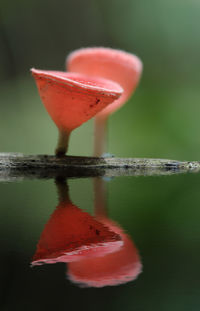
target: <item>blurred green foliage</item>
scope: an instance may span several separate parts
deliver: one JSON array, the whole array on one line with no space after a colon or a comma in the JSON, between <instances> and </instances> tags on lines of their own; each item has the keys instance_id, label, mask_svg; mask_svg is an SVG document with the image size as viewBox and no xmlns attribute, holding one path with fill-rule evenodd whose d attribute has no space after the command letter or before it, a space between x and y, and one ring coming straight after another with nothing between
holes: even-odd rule
<instances>
[{"instance_id":1,"label":"blurred green foliage","mask_svg":"<svg viewBox=\"0 0 200 311\"><path fill-rule=\"evenodd\" d=\"M44 69L51 69L64 70L65 57L71 50L85 46L107 46L126 50L137 54L142 60L144 64L144 71L140 86L130 101L110 118L109 127L109 151L119 156L164 157L187 159L198 159L200 155L200 146L198 136L200 125L198 118L200 111L199 73L200 63L199 55L200 49L199 29L200 21L200 2L195 0L171 0L167 1L157 0L83 0L61 0L54 2L34 0L27 1L19 0L10 2L2 0L0 4L0 81L0 98L0 141L1 151L17 151L27 153L53 153L57 137L57 130L41 103L33 80L30 76L29 68L34 67ZM79 155L91 155L93 147L93 126L91 120L72 134L69 153Z\"/></svg>"}]
</instances>

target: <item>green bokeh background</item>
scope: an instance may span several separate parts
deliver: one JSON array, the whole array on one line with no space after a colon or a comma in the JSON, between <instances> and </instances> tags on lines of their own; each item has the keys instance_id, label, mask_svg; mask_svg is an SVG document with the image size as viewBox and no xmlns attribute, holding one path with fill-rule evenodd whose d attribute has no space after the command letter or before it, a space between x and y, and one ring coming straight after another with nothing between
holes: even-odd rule
<instances>
[{"instance_id":1,"label":"green bokeh background","mask_svg":"<svg viewBox=\"0 0 200 311\"><path fill-rule=\"evenodd\" d=\"M55 2L26 0L6 1L2 0L0 4L0 104L0 145L1 151L15 151L27 153L54 153L57 137L57 129L44 109L29 71L31 67L46 69L64 70L64 64L66 56L69 52L77 48L91 46L105 46L122 49L136 54L143 60L144 70L141 82L134 95L126 105L109 118L109 152L119 156L156 157L187 159L194 160L200 157L199 131L200 99L199 82L200 60L200 41L199 37L200 17L200 2L196 0L123 0L64 0L59 0ZM93 148L93 121L91 120L72 133L69 154L86 155L91 155Z\"/></svg>"}]
</instances>

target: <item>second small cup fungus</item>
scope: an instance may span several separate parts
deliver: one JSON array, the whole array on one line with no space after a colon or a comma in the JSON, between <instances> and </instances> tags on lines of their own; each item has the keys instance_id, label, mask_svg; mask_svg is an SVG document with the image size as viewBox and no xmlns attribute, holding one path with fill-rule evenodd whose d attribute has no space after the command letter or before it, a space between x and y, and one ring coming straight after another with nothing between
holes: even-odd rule
<instances>
[{"instance_id":1,"label":"second small cup fungus","mask_svg":"<svg viewBox=\"0 0 200 311\"><path fill-rule=\"evenodd\" d=\"M96 76L112 80L120 84L124 90L123 95L117 100L100 112L95 119L95 141L94 156L101 156L104 151L105 153L105 146L106 125L108 117L125 103L132 94L139 82L142 70L142 62L136 55L119 50L101 47L94 47L92 48L82 48L71 53L67 58L66 63L66 67L68 71L92 76Z\"/></svg>"},{"instance_id":2,"label":"second small cup fungus","mask_svg":"<svg viewBox=\"0 0 200 311\"><path fill-rule=\"evenodd\" d=\"M117 83L101 78L88 76L83 74L54 71L47 71L32 69L31 71L34 78L35 78L39 93L43 103L46 109L58 128L59 132L59 138L57 147L55 152L57 156L63 156L67 152L69 137L72 131L83 123L89 120L106 107L121 96L123 89Z\"/></svg>"},{"instance_id":3,"label":"second small cup fungus","mask_svg":"<svg viewBox=\"0 0 200 311\"><path fill-rule=\"evenodd\" d=\"M106 222L106 226L110 226L108 228L121 236L123 242L123 246L116 251L106 255L102 257L88 258L83 258L78 261L74 262L70 262L68 265L68 277L71 281L80 285L83 287L99 287L119 285L135 280L142 271L142 266L138 251L131 238L120 229L119 226L109 220Z\"/></svg>"},{"instance_id":4,"label":"second small cup fungus","mask_svg":"<svg viewBox=\"0 0 200 311\"><path fill-rule=\"evenodd\" d=\"M68 265L68 276L71 281L85 287L100 287L117 285L126 283L130 281L135 280L142 270L142 265L138 251L132 240L118 224L108 218L107 214L105 190L105 184L101 178L94 178L95 206L95 216L98 221L120 236L124 244L117 250L104 255L103 257L87 258L84 257L77 261Z\"/></svg>"}]
</instances>

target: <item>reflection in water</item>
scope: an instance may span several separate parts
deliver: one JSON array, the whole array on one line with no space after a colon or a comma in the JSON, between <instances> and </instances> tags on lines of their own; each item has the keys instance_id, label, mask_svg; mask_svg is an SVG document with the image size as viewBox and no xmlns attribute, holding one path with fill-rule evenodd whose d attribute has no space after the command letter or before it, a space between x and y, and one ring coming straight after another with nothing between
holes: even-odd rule
<instances>
[{"instance_id":1,"label":"reflection in water","mask_svg":"<svg viewBox=\"0 0 200 311\"><path fill-rule=\"evenodd\" d=\"M95 256L103 256L108 253L115 251L123 244L120 235L114 232L90 215L88 213L84 212L72 203L69 197L69 191L66 182L57 180L56 183L58 189L59 199L59 204L45 226L38 243L36 252L33 258L32 265L39 265L45 263L68 262L78 260L83 257L85 258Z\"/></svg>"},{"instance_id":2,"label":"reflection in water","mask_svg":"<svg viewBox=\"0 0 200 311\"><path fill-rule=\"evenodd\" d=\"M36 252L33 258L32 266L48 263L64 262L68 264L67 276L73 282L83 287L99 287L122 284L135 279L141 271L142 267L137 249L128 235L124 233L121 227L107 217L105 192L103 179L95 178L94 181L95 203L95 218L80 209L71 202L66 181L56 179L56 185L58 190L59 200L59 204L45 226L38 243Z\"/></svg>"},{"instance_id":3,"label":"reflection in water","mask_svg":"<svg viewBox=\"0 0 200 311\"><path fill-rule=\"evenodd\" d=\"M112 221L107 217L105 194L104 184L103 180L99 178L94 178L95 204L95 214L97 219L107 226L113 231L120 235L122 239L124 244L119 250L112 253L108 254L103 257L88 258L84 258L78 261L68 264L68 275L70 280L84 287L101 287L111 285L117 285L125 283L133 280L137 278L138 274L141 272L142 266L138 252L135 246L128 235L124 233L122 229L119 225Z\"/></svg>"}]
</instances>

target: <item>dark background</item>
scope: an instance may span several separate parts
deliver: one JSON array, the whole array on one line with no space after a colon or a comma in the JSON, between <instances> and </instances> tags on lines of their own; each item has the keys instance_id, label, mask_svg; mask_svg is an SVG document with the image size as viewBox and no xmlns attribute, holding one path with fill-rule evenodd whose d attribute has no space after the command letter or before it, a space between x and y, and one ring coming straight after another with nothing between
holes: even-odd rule
<instances>
[{"instance_id":1,"label":"dark background","mask_svg":"<svg viewBox=\"0 0 200 311\"><path fill-rule=\"evenodd\" d=\"M62 263L45 265L31 268L30 263L34 253L41 233L46 223L58 204L56 189L53 180L45 181L27 181L15 183L0 184L1 201L0 218L1 222L0 231L0 310L4 311L19 310L93 310L120 311L124 309L130 311L134 310L191 311L199 311L200 301L200 270L199 266L200 256L200 228L199 224L200 214L199 206L200 198L199 186L200 182L200 174L142 177L119 177L105 184L108 189L108 211L111 218L120 224L126 233L130 235L136 246L140 255L143 267L142 272L135 281L119 286L110 286L102 288L79 288L66 279L67 264ZM69 180L70 191L72 202L79 207L93 214L93 186L92 179Z\"/></svg>"}]
</instances>

